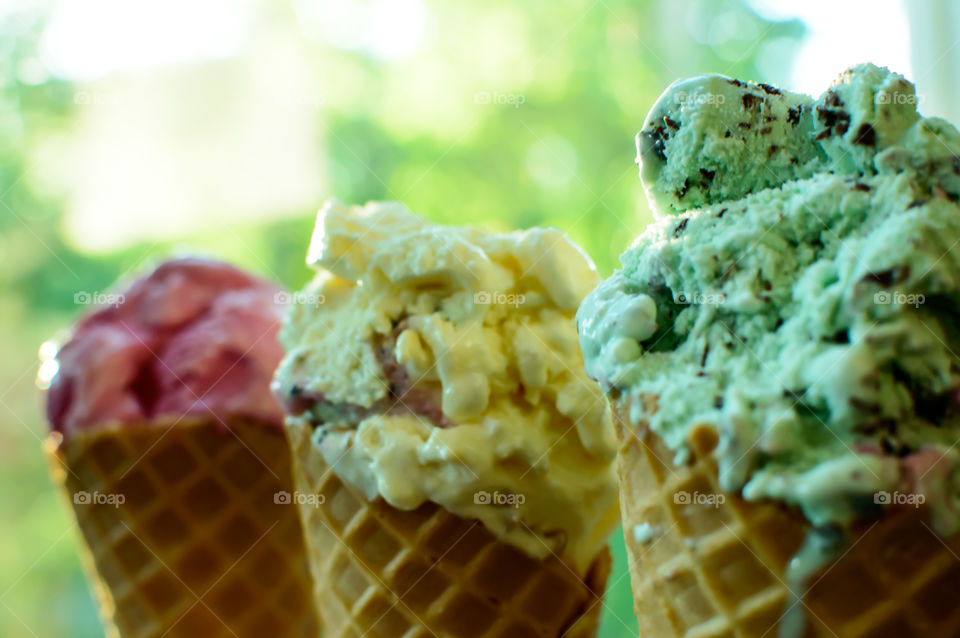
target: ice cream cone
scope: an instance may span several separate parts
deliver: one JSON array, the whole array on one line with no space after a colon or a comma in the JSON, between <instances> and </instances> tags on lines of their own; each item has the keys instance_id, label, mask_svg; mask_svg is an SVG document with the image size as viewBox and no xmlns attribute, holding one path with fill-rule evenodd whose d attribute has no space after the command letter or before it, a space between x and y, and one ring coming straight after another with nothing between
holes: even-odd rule
<instances>
[{"instance_id":1,"label":"ice cream cone","mask_svg":"<svg viewBox=\"0 0 960 638\"><path fill-rule=\"evenodd\" d=\"M45 445L55 481L61 486L75 514L87 548L85 561L109 636L128 638L208 638L317 637L318 630L310 595L312 585L304 557L301 528L295 508L289 506L290 468L288 447L281 429L261 423L239 420L229 423L229 432L215 420L173 420L78 431L63 439L58 432L51 435Z\"/></svg>"},{"instance_id":2,"label":"ice cream cone","mask_svg":"<svg viewBox=\"0 0 960 638\"><path fill-rule=\"evenodd\" d=\"M960 536L943 541L923 522L922 511L913 507L889 508L879 521L863 523L848 531L848 542L841 555L814 573L795 597L788 585L787 567L812 529L804 516L777 502L749 502L719 489L712 451L718 442L712 428L696 428L691 436L691 462L680 467L673 464L674 453L649 428L631 426L623 404L617 420L622 513L636 610L642 637L763 638L806 636L856 638L948 637L960 635L960 613L953 594L960 588Z\"/></svg>"},{"instance_id":3,"label":"ice cream cone","mask_svg":"<svg viewBox=\"0 0 960 638\"><path fill-rule=\"evenodd\" d=\"M510 636L585 637L596 635L603 593L610 570L610 554L605 547L586 574L578 574L554 556L538 561L499 540L480 523L461 518L430 502L412 511L400 511L379 498L371 503L330 471L306 426L291 422L287 427L293 456L293 469L311 570L318 585L315 598L329 638L372 636L415 638L433 636L493 638Z\"/></svg>"}]
</instances>

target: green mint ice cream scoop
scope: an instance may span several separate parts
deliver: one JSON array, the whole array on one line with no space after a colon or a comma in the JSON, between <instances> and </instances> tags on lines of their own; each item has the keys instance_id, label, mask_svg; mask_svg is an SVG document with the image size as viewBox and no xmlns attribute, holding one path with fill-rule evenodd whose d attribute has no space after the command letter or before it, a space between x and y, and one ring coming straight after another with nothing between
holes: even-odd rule
<instances>
[{"instance_id":1,"label":"green mint ice cream scoop","mask_svg":"<svg viewBox=\"0 0 960 638\"><path fill-rule=\"evenodd\" d=\"M915 88L901 76L869 64L850 68L818 99L714 75L676 82L654 104L637 138L642 181L658 217L622 256L622 268L587 297L576 315L587 370L615 399L631 407L630 422L647 424L683 462L691 428L707 424L719 434L717 454L721 486L750 500L774 499L799 508L814 526L842 526L883 512L875 494L896 491L924 495L934 529L945 536L960 531L960 226L960 134L950 122L918 115ZM647 396L657 396L656 410L648 410Z\"/></svg>"}]
</instances>

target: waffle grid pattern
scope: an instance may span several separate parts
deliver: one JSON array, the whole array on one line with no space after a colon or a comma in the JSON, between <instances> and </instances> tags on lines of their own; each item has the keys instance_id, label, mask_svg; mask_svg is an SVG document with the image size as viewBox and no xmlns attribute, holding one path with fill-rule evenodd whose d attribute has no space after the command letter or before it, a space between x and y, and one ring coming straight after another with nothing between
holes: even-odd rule
<instances>
[{"instance_id":1,"label":"waffle grid pattern","mask_svg":"<svg viewBox=\"0 0 960 638\"><path fill-rule=\"evenodd\" d=\"M323 496L321 505L301 504L301 513L317 591L318 606L325 625L327 638L425 638L429 636L462 638L557 637L564 636L584 638L596 635L602 596L610 570L610 554L606 550L595 561L584 582L555 556L539 562L513 547L500 542L478 522L460 518L430 502L413 511L399 511L379 499L371 503L342 483L327 467L304 425L292 424L287 427L293 451L294 479L300 492Z\"/></svg>"},{"instance_id":2,"label":"waffle grid pattern","mask_svg":"<svg viewBox=\"0 0 960 638\"><path fill-rule=\"evenodd\" d=\"M75 433L64 442L53 434L46 445L54 479L62 486L86 541L88 574L98 597L108 635L126 638L260 638L264 636L316 638L318 630L310 595L312 584L306 562L299 518L294 507L273 502L275 493L291 489L288 446L282 433L263 424L239 421L230 425L235 437L214 422L155 424ZM95 494L124 496L123 504L97 503ZM75 503L75 494L90 494L89 503Z\"/></svg>"},{"instance_id":3,"label":"waffle grid pattern","mask_svg":"<svg viewBox=\"0 0 960 638\"><path fill-rule=\"evenodd\" d=\"M851 638L947 638L960 636L960 606L955 605L960 582L960 536L943 543L923 522L922 515L914 508L891 510L881 521L851 530L851 549L817 574L801 602L792 596L785 582L786 565L803 542L810 525L800 515L772 503L748 503L734 495L725 494L726 501L719 506L695 497L722 493L717 484L717 468L711 453L717 444L714 432L707 428L697 428L691 439L692 464L682 467L672 466L673 453L648 429L629 426L625 408L618 415L621 504L637 615L643 636L654 638L776 638L780 636ZM646 522L655 532L651 539L635 538L633 529Z\"/></svg>"}]
</instances>

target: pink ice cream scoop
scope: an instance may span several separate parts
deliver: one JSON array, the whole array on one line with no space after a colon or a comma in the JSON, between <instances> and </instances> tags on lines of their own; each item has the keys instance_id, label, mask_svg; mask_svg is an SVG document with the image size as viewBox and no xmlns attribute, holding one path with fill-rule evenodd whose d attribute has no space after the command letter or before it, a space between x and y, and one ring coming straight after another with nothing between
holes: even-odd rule
<instances>
[{"instance_id":1,"label":"pink ice cream scoop","mask_svg":"<svg viewBox=\"0 0 960 638\"><path fill-rule=\"evenodd\" d=\"M123 294L118 305L100 308L78 323L70 340L60 348L57 357L59 368L47 395L47 413L53 429L68 435L79 429L112 425L136 425L167 416L203 416L216 419L226 427L231 417L248 417L282 428L283 412L269 389L271 377L284 352L277 340L282 308L278 298L279 288L224 263L198 258L184 258L164 262L146 277L134 282Z\"/></svg>"}]
</instances>

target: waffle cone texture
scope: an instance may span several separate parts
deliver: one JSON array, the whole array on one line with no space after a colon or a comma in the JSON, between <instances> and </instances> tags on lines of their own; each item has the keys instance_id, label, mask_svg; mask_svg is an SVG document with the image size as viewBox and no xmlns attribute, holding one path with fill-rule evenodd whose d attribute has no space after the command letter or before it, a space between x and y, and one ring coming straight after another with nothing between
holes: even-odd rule
<instances>
[{"instance_id":1,"label":"waffle cone texture","mask_svg":"<svg viewBox=\"0 0 960 638\"><path fill-rule=\"evenodd\" d=\"M691 463L680 467L673 465L673 452L643 425L631 426L623 404L616 420L620 442L618 458L622 512L636 612L643 638L775 638L785 636L848 638L947 638L960 636L960 606L956 605L960 584L960 536L943 541L924 523L923 511L910 507L888 509L880 520L860 524L849 531L845 552L814 574L804 590L791 594L786 577L787 564L801 546L811 526L800 513L774 502L747 502L728 492L723 503L710 502L709 495L723 494L717 483L718 470L712 454L718 440L710 428L697 428L691 436ZM634 528L645 523L653 533L634 536Z\"/></svg>"},{"instance_id":2,"label":"waffle cone texture","mask_svg":"<svg viewBox=\"0 0 960 638\"><path fill-rule=\"evenodd\" d=\"M289 447L282 431L262 423L240 421L229 423L230 431L214 421L184 421L75 432L64 441L59 434L50 435L45 446L54 480L62 487L82 532L85 548L84 561L109 638L316 638L319 632L311 597L311 585L297 509L274 495L291 491Z\"/></svg>"},{"instance_id":3,"label":"waffle cone texture","mask_svg":"<svg viewBox=\"0 0 960 638\"><path fill-rule=\"evenodd\" d=\"M539 561L502 542L477 521L464 519L429 501L413 511L398 510L379 498L371 502L342 482L326 464L307 427L294 422L287 427L292 450L295 486L304 495L316 495L312 503L301 503L300 509L316 588L316 598L327 638L458 638L557 637L585 638L597 635L602 597L612 562L607 548L597 557L587 574L579 575L553 555Z\"/></svg>"}]
</instances>

